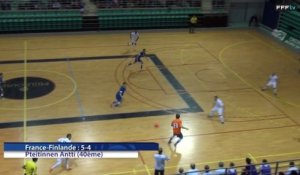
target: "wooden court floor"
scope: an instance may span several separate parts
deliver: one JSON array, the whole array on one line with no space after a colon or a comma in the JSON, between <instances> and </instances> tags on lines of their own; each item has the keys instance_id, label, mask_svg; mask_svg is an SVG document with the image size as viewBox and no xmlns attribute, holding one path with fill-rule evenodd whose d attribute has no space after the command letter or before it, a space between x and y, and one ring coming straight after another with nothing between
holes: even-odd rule
<instances>
[{"instance_id":1,"label":"wooden court floor","mask_svg":"<svg viewBox=\"0 0 300 175\"><path fill-rule=\"evenodd\" d=\"M0 161L0 174L22 174L23 159L3 159L3 142L41 141L54 142L67 133L73 133L73 142L144 141L158 142L170 159L166 165L166 175L175 174L179 166L187 170L190 163L196 163L198 169L202 169L205 163L216 169L218 161L224 161L226 166L231 161L243 166L245 157L251 157L257 164L264 158L273 161L300 158L300 93L299 54L293 52L259 31L242 29L215 29L198 31L194 34L189 34L185 31L140 31L141 36L136 49L128 46L129 32L78 33L58 34L0 35L0 70L4 75L5 80L25 76L40 77L53 81L56 88L46 96L24 100L0 99L0 127L1 154ZM57 169L51 174L79 175L77 174L104 175L113 174L128 175L132 174L143 175L153 174L154 161L153 156L154 152L140 152L139 159L71 159L72 171ZM172 133L170 123L174 116L175 111L182 113L183 124L190 129L183 131L184 138L175 151L173 145L168 146L167 142ZM207 115L212 106L215 94L219 96L225 104L225 125L219 124L217 117L209 119ZM268 75L274 71L280 78L277 98L269 91L259 91L266 82ZM128 89L121 107L112 109L110 105L121 82L128 82ZM144 70L140 72L138 64L127 68L128 61L145 47L148 55L144 60ZM48 174L49 167L55 163L55 159L39 159L38 164L38 175ZM155 123L159 123L159 128L152 127ZM24 128L24 121L28 121L26 125ZM125 114L126 118L119 118Z\"/></svg>"}]
</instances>

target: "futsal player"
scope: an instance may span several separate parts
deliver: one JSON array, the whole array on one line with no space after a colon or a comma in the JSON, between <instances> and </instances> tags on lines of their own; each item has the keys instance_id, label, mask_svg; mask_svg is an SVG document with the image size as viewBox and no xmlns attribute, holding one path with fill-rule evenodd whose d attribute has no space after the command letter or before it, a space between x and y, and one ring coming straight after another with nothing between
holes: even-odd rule
<instances>
[{"instance_id":1,"label":"futsal player","mask_svg":"<svg viewBox=\"0 0 300 175\"><path fill-rule=\"evenodd\" d=\"M122 99L126 91L126 82L123 82L121 86L116 94L116 98L114 102L113 100L112 107L117 107L122 103Z\"/></svg>"},{"instance_id":2,"label":"futsal player","mask_svg":"<svg viewBox=\"0 0 300 175\"><path fill-rule=\"evenodd\" d=\"M137 44L138 39L139 41L139 32L135 31L134 31L130 33L130 40L129 45L136 46Z\"/></svg>"},{"instance_id":3,"label":"futsal player","mask_svg":"<svg viewBox=\"0 0 300 175\"><path fill-rule=\"evenodd\" d=\"M161 148L159 148L158 153L154 155L155 163L155 170L154 175L164 175L165 167L165 161L169 160L168 156L164 155L163 153L163 149Z\"/></svg>"},{"instance_id":4,"label":"futsal player","mask_svg":"<svg viewBox=\"0 0 300 175\"><path fill-rule=\"evenodd\" d=\"M269 78L265 87L261 89L263 90L261 91L263 91L269 88L272 88L273 94L276 95L277 95L277 91L278 77L275 73L272 73L269 77Z\"/></svg>"},{"instance_id":5,"label":"futsal player","mask_svg":"<svg viewBox=\"0 0 300 175\"><path fill-rule=\"evenodd\" d=\"M3 77L3 73L0 73L0 97L2 98L4 95L3 83L4 83Z\"/></svg>"},{"instance_id":6,"label":"futsal player","mask_svg":"<svg viewBox=\"0 0 300 175\"><path fill-rule=\"evenodd\" d=\"M51 173L54 169L58 167L62 164L63 164L64 168L67 170L71 170L71 168L69 166L69 159L67 158L58 158L55 164L50 168L49 172ZM72 134L69 133L65 136L67 137L59 138L58 141L60 143L71 143Z\"/></svg>"},{"instance_id":7,"label":"futsal player","mask_svg":"<svg viewBox=\"0 0 300 175\"><path fill-rule=\"evenodd\" d=\"M211 110L209 114L209 117L213 117L214 113L217 113L219 117L220 122L223 124L224 124L224 118L223 114L224 110L224 104L221 99L217 96L215 96L214 99L214 106Z\"/></svg>"},{"instance_id":8,"label":"futsal player","mask_svg":"<svg viewBox=\"0 0 300 175\"><path fill-rule=\"evenodd\" d=\"M32 158L32 160L30 160L26 161L25 166L24 164L22 168L23 168L25 172L24 171L24 175L37 175L37 166L36 164L38 160L38 158Z\"/></svg>"},{"instance_id":9,"label":"futsal player","mask_svg":"<svg viewBox=\"0 0 300 175\"><path fill-rule=\"evenodd\" d=\"M143 68L143 61L140 59L146 55L146 49L143 49L141 52L134 57L134 62L130 62L128 65L128 66L132 65L136 63L140 63L141 65L141 71Z\"/></svg>"},{"instance_id":10,"label":"futsal player","mask_svg":"<svg viewBox=\"0 0 300 175\"><path fill-rule=\"evenodd\" d=\"M173 134L170 138L168 142L168 144L171 144L172 141L175 136L179 138L179 140L176 140L178 141L174 144L175 148L179 142L183 139L183 136L181 132L181 128L188 130L188 128L184 127L182 124L182 120L180 118L180 114L176 114L176 115L175 119L171 122L171 126L173 129Z\"/></svg>"}]
</instances>

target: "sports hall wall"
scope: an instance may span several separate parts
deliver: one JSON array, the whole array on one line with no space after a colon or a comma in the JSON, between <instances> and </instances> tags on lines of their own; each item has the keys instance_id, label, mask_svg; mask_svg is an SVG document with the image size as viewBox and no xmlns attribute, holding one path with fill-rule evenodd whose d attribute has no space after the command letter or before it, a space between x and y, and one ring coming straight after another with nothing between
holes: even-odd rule
<instances>
[{"instance_id":1,"label":"sports hall wall","mask_svg":"<svg viewBox=\"0 0 300 175\"><path fill-rule=\"evenodd\" d=\"M95 0L60 0L56 1L50 0L38 0L34 1L26 0L21 0L5 1L0 1L1 12L0 10L0 33L7 33L41 32L58 31L70 31L128 29L161 28L183 28L189 26L189 20L192 15L198 16L198 27L224 27L238 25L247 25L250 18L254 15L258 17L259 21L266 21L271 22L275 15L267 16L264 13L265 4L269 0L218 0L162 0L144 1L129 1L121 0L117 1ZM292 27L293 33L297 33L298 29L297 25ZM292 28L281 25L282 28ZM295 14L288 14L291 16L297 15ZM277 26L277 21L273 21Z\"/></svg>"}]
</instances>

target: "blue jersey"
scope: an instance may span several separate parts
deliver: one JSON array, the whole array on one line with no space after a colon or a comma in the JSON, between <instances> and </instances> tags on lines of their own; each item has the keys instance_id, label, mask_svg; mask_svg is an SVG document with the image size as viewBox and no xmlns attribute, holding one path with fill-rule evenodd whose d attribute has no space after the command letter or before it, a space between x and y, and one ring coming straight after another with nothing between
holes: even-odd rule
<instances>
[{"instance_id":1,"label":"blue jersey","mask_svg":"<svg viewBox=\"0 0 300 175\"><path fill-rule=\"evenodd\" d=\"M247 164L249 165L246 165L245 169L246 167L246 175L258 175L255 165L251 164Z\"/></svg>"},{"instance_id":2,"label":"blue jersey","mask_svg":"<svg viewBox=\"0 0 300 175\"><path fill-rule=\"evenodd\" d=\"M142 51L137 55L135 57L135 62L141 62L141 58L145 56L145 52L143 51Z\"/></svg>"},{"instance_id":3,"label":"blue jersey","mask_svg":"<svg viewBox=\"0 0 300 175\"><path fill-rule=\"evenodd\" d=\"M122 98L124 94L126 91L126 86L122 85L119 90L116 94L116 101L121 102L122 100Z\"/></svg>"},{"instance_id":4,"label":"blue jersey","mask_svg":"<svg viewBox=\"0 0 300 175\"><path fill-rule=\"evenodd\" d=\"M268 164L262 164L260 168L261 174L264 175L271 175L271 166Z\"/></svg>"},{"instance_id":5,"label":"blue jersey","mask_svg":"<svg viewBox=\"0 0 300 175\"><path fill-rule=\"evenodd\" d=\"M126 91L126 87L122 85L119 90L118 92L122 97Z\"/></svg>"}]
</instances>

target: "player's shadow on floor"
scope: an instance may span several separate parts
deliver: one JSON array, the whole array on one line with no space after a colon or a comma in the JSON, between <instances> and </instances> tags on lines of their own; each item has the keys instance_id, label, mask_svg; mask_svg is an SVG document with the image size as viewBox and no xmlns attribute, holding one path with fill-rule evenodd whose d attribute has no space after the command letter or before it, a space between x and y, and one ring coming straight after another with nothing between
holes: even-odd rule
<instances>
[{"instance_id":1,"label":"player's shadow on floor","mask_svg":"<svg viewBox=\"0 0 300 175\"><path fill-rule=\"evenodd\" d=\"M174 163L174 166L178 166L179 163L182 157L182 154L176 151L176 148L172 148L171 144L168 144L168 147L171 153L170 156L170 161L172 164L173 165Z\"/></svg>"}]
</instances>

